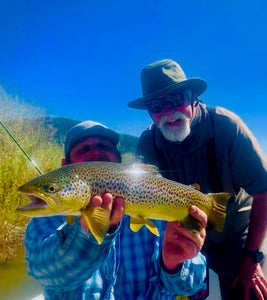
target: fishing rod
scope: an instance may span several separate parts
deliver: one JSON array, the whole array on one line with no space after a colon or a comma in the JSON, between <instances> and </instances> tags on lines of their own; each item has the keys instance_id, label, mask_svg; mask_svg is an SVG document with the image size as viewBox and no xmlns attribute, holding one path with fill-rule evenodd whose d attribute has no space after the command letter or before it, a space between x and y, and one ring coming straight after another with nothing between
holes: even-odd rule
<instances>
[{"instance_id":1,"label":"fishing rod","mask_svg":"<svg viewBox=\"0 0 267 300\"><path fill-rule=\"evenodd\" d=\"M43 174L42 172L37 165L30 157L23 148L18 142L15 138L7 128L2 122L0 119L0 124L5 131L7 132L10 137L15 143L27 158L32 164L41 176Z\"/></svg>"}]
</instances>

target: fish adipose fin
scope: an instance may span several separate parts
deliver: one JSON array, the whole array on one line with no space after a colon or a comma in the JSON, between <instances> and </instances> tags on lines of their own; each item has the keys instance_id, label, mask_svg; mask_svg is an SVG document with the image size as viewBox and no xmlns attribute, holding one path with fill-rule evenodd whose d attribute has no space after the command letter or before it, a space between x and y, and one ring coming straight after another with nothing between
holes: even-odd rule
<instances>
[{"instance_id":1,"label":"fish adipose fin","mask_svg":"<svg viewBox=\"0 0 267 300\"><path fill-rule=\"evenodd\" d=\"M136 232L144 225L155 235L159 236L159 233L157 228L152 221L149 220L142 217L137 217L131 216L130 221L130 229L135 232Z\"/></svg>"},{"instance_id":2,"label":"fish adipose fin","mask_svg":"<svg viewBox=\"0 0 267 300\"><path fill-rule=\"evenodd\" d=\"M202 190L200 189L200 185L196 183L193 184L189 186L193 187L192 188L198 191Z\"/></svg>"},{"instance_id":3,"label":"fish adipose fin","mask_svg":"<svg viewBox=\"0 0 267 300\"><path fill-rule=\"evenodd\" d=\"M100 244L101 244L104 238L109 226L109 212L106 210L100 207L96 207L94 208L81 210L81 214L84 218L89 230L95 238L99 245Z\"/></svg>"},{"instance_id":4,"label":"fish adipose fin","mask_svg":"<svg viewBox=\"0 0 267 300\"><path fill-rule=\"evenodd\" d=\"M226 206L229 199L231 195L228 193L211 193L207 195L212 198L213 203L212 208L209 213L208 215L208 219L209 221L219 233L223 230L225 218L226 216Z\"/></svg>"}]
</instances>

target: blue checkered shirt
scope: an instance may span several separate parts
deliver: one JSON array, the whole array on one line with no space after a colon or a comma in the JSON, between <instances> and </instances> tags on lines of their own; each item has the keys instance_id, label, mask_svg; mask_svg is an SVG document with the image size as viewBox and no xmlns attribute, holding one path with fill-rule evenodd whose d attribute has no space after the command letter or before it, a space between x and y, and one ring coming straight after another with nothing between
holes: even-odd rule
<instances>
[{"instance_id":1,"label":"blue checkered shirt","mask_svg":"<svg viewBox=\"0 0 267 300\"><path fill-rule=\"evenodd\" d=\"M205 288L206 264L205 257L200 253L194 258L184 262L182 268L174 274L167 273L161 265L160 260L164 231L167 223L162 221L154 221L160 233L160 237L154 235L143 226L136 234L129 229L129 216L124 216L120 226L116 231L106 236L102 244L98 245L93 236L86 230L81 227L77 217L74 225L67 224L63 216L41 218L33 218L27 227L25 239L26 257L28 265L28 273L42 285L45 299L73 300L78 299L127 299L132 300L151 299L175 299L175 295L192 295L200 289Z\"/></svg>"}]
</instances>

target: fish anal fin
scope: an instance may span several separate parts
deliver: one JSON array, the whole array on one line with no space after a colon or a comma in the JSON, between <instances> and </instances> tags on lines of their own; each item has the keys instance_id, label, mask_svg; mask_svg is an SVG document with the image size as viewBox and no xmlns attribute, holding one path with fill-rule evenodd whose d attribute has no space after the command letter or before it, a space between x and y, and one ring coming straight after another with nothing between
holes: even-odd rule
<instances>
[{"instance_id":1,"label":"fish anal fin","mask_svg":"<svg viewBox=\"0 0 267 300\"><path fill-rule=\"evenodd\" d=\"M157 228L152 221L149 220L142 217L131 216L130 221L130 228L132 231L136 232L144 225L154 234L158 236L159 236L159 233Z\"/></svg>"},{"instance_id":2,"label":"fish anal fin","mask_svg":"<svg viewBox=\"0 0 267 300\"><path fill-rule=\"evenodd\" d=\"M212 198L213 204L212 208L210 211L208 215L208 219L209 221L214 227L219 233L223 230L225 218L226 216L226 206L229 199L231 195L228 193L215 193L213 194L211 193L207 195Z\"/></svg>"},{"instance_id":3,"label":"fish anal fin","mask_svg":"<svg viewBox=\"0 0 267 300\"><path fill-rule=\"evenodd\" d=\"M75 216L69 215L67 216L65 216L66 222L71 225L74 225L75 223Z\"/></svg>"},{"instance_id":4,"label":"fish anal fin","mask_svg":"<svg viewBox=\"0 0 267 300\"><path fill-rule=\"evenodd\" d=\"M132 216L130 218L130 229L135 232L139 231L142 226L144 225L143 218Z\"/></svg>"},{"instance_id":5,"label":"fish anal fin","mask_svg":"<svg viewBox=\"0 0 267 300\"><path fill-rule=\"evenodd\" d=\"M94 207L96 208L89 209L85 209L81 210L81 214L83 217L91 233L95 238L99 245L100 244L101 244L104 238L109 226L109 212L106 210L100 207Z\"/></svg>"},{"instance_id":6,"label":"fish anal fin","mask_svg":"<svg viewBox=\"0 0 267 300\"><path fill-rule=\"evenodd\" d=\"M150 232L157 236L159 236L159 233L157 228L153 222L147 219L145 219L146 223L145 221L145 225L149 230Z\"/></svg>"}]
</instances>

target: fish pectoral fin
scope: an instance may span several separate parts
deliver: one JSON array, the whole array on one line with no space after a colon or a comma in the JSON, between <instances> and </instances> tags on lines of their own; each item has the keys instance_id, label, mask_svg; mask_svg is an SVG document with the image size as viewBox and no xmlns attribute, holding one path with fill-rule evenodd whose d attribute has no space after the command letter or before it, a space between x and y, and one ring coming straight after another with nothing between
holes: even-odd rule
<instances>
[{"instance_id":1,"label":"fish pectoral fin","mask_svg":"<svg viewBox=\"0 0 267 300\"><path fill-rule=\"evenodd\" d=\"M130 219L130 229L135 232L136 232L144 225L154 234L158 236L159 236L159 233L157 228L152 221L149 220L142 217L136 217L132 216Z\"/></svg>"},{"instance_id":2,"label":"fish pectoral fin","mask_svg":"<svg viewBox=\"0 0 267 300\"><path fill-rule=\"evenodd\" d=\"M96 208L89 209L85 209L81 210L81 214L83 217L91 233L95 238L99 245L100 244L101 244L104 238L109 226L109 212L106 210L100 207L94 207Z\"/></svg>"},{"instance_id":3,"label":"fish pectoral fin","mask_svg":"<svg viewBox=\"0 0 267 300\"><path fill-rule=\"evenodd\" d=\"M75 216L69 215L70 216L65 216L66 222L71 225L74 225L75 223Z\"/></svg>"},{"instance_id":4,"label":"fish pectoral fin","mask_svg":"<svg viewBox=\"0 0 267 300\"><path fill-rule=\"evenodd\" d=\"M199 221L190 215L189 215L179 222L182 224L182 225L194 234L197 235L199 234L202 226L200 221Z\"/></svg>"}]
</instances>

